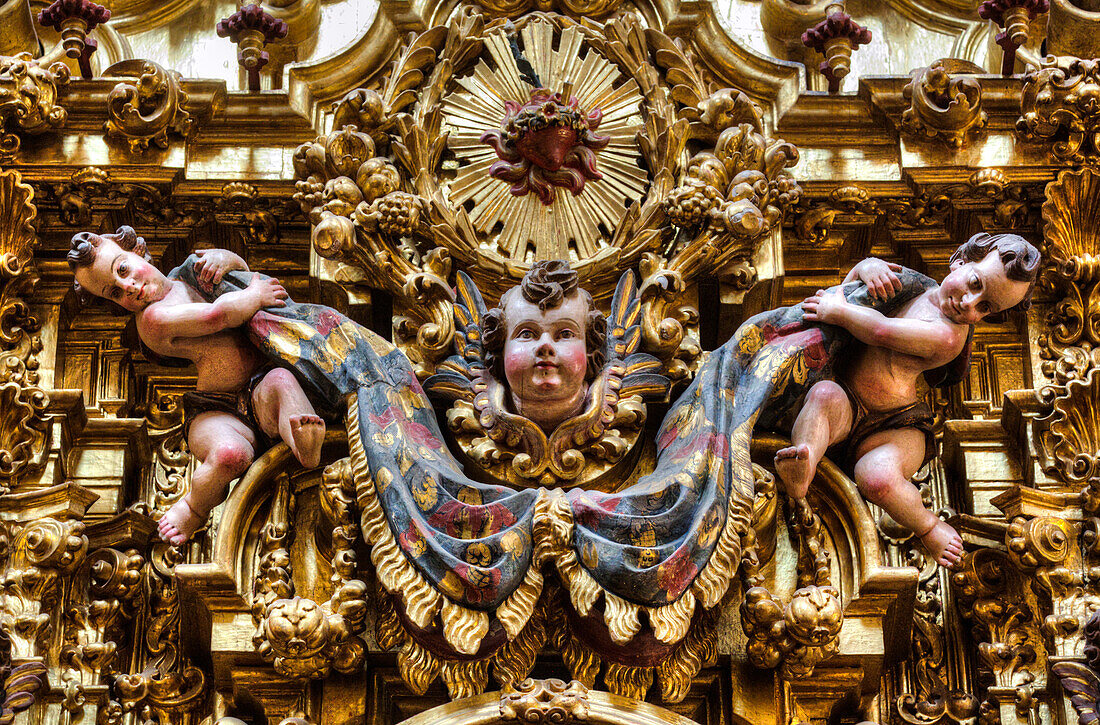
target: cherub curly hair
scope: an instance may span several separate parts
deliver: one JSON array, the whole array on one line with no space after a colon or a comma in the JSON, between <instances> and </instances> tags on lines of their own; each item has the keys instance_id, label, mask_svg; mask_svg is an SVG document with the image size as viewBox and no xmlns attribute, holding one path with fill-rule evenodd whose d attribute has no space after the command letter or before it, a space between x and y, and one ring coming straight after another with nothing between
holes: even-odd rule
<instances>
[{"instance_id":1,"label":"cherub curly hair","mask_svg":"<svg viewBox=\"0 0 1100 725\"><path fill-rule=\"evenodd\" d=\"M133 252L148 261L152 261L144 239L138 236L133 228L124 225L119 227L115 233L98 235L91 232L79 232L72 237L67 259L70 267L73 272L80 268L91 266L95 262L102 240L112 241L125 251ZM99 297L84 289L74 280L73 286L81 304L88 304ZM110 300L106 300L107 304L124 314L131 313Z\"/></svg>"},{"instance_id":2,"label":"cherub curly hair","mask_svg":"<svg viewBox=\"0 0 1100 725\"><path fill-rule=\"evenodd\" d=\"M973 236L953 253L950 263L960 260L967 262L980 262L992 251L997 251L1005 270L1006 277L1010 280L1030 283L1022 301L1007 310L986 316L986 320L993 322L1003 321L1007 313L1014 311L1026 312L1030 307L1032 295L1037 279L1041 256L1037 248L1018 235L1009 233L992 235L982 232Z\"/></svg>"},{"instance_id":3,"label":"cherub curly hair","mask_svg":"<svg viewBox=\"0 0 1100 725\"><path fill-rule=\"evenodd\" d=\"M587 355L586 382L592 380L603 366L605 359L604 345L606 341L607 325L605 316L594 308L594 300L587 291L579 287L577 274L565 260L537 262L526 274L519 285L508 290L501 298L499 306L488 311L482 321L482 331L486 363L494 377L502 381L505 377L502 355L507 333L507 324L504 307L518 295L543 310L558 308L569 296L580 294L589 307L585 322L585 339Z\"/></svg>"}]
</instances>

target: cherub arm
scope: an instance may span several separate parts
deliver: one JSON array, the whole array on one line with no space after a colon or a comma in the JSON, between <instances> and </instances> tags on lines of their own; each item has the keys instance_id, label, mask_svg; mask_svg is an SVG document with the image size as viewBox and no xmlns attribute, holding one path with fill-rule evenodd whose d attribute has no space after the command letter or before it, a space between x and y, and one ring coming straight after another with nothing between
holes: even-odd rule
<instances>
[{"instance_id":1,"label":"cherub arm","mask_svg":"<svg viewBox=\"0 0 1100 725\"><path fill-rule=\"evenodd\" d=\"M197 280L215 285L220 283L224 274L230 271L239 271L248 272L249 268L243 258L228 250L222 249L205 249L194 252L198 258L194 264L194 269Z\"/></svg>"},{"instance_id":2,"label":"cherub arm","mask_svg":"<svg viewBox=\"0 0 1100 725\"><path fill-rule=\"evenodd\" d=\"M883 300L888 299L901 290L903 285L896 273L903 269L900 265L886 262L876 258L870 257L862 260L853 267L844 279L842 284L860 280L867 286L869 296Z\"/></svg>"},{"instance_id":3,"label":"cherub arm","mask_svg":"<svg viewBox=\"0 0 1100 725\"><path fill-rule=\"evenodd\" d=\"M925 359L941 358L944 350L955 350L960 344L965 334L949 324L919 319L887 317L876 310L847 302L839 289L830 293L820 290L802 303L805 321L833 324L845 328L860 341L871 346L886 348Z\"/></svg>"},{"instance_id":4,"label":"cherub arm","mask_svg":"<svg viewBox=\"0 0 1100 725\"><path fill-rule=\"evenodd\" d=\"M139 318L139 326L142 332L169 344L176 339L202 337L240 326L247 322L263 307L284 307L288 294L277 279L254 276L250 284L243 290L222 295L212 303L155 304L146 309Z\"/></svg>"}]
</instances>

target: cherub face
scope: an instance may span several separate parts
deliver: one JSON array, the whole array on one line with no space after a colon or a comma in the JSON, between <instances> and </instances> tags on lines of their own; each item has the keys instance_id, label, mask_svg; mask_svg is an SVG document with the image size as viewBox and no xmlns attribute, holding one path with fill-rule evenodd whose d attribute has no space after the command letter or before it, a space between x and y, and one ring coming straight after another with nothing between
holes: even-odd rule
<instances>
[{"instance_id":1,"label":"cherub face","mask_svg":"<svg viewBox=\"0 0 1100 725\"><path fill-rule=\"evenodd\" d=\"M999 252L992 250L979 262L966 262L957 259L951 266L951 271L944 279L940 286L940 310L950 320L959 324L974 324L989 315L1011 308L1024 299L1029 287L1029 282L1008 279Z\"/></svg>"},{"instance_id":2,"label":"cherub face","mask_svg":"<svg viewBox=\"0 0 1100 725\"><path fill-rule=\"evenodd\" d=\"M549 409L568 407L562 414L562 419L575 412L584 398L587 361L586 357L585 324L588 303L578 294L572 294L557 308L543 310L516 294L504 307L507 328L503 354L505 374L518 412L534 420L545 419Z\"/></svg>"},{"instance_id":3,"label":"cherub face","mask_svg":"<svg viewBox=\"0 0 1100 725\"><path fill-rule=\"evenodd\" d=\"M80 286L89 293L111 300L131 312L138 312L164 297L170 289L170 284L165 276L151 264L135 253L125 251L115 243L102 237L91 265L77 268L75 277Z\"/></svg>"}]
</instances>

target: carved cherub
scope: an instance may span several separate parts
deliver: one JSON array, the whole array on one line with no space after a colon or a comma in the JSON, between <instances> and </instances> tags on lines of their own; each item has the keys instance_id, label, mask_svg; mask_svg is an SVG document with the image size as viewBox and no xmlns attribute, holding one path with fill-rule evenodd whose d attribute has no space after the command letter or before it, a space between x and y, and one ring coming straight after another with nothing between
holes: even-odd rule
<instances>
[{"instance_id":1,"label":"carved cherub","mask_svg":"<svg viewBox=\"0 0 1100 725\"><path fill-rule=\"evenodd\" d=\"M809 389L791 432L792 445L777 452L775 466L790 496L805 496L817 465L830 446L845 446L834 457L845 462L862 494L918 536L941 566L954 566L962 552L962 541L955 529L926 509L910 478L934 453L931 409L918 399L918 378L924 373L944 366L961 355L973 324L1011 309L1027 310L1041 258L1036 248L1019 236L976 234L951 257L950 272L938 286L930 281L928 288L888 317L873 309L848 302L839 288L830 293L820 290L802 303L804 321L833 324L845 329L858 341L846 369L839 370L836 381L822 380ZM873 258L858 262L844 282L863 281L872 296L887 300L903 287L897 275L901 268Z\"/></svg>"},{"instance_id":2,"label":"carved cherub","mask_svg":"<svg viewBox=\"0 0 1100 725\"><path fill-rule=\"evenodd\" d=\"M204 524L212 508L224 500L228 483L243 474L263 447L273 440L284 440L303 467L317 467L326 426L293 373L267 363L238 329L262 309L285 307L288 294L276 279L255 275L245 289L220 296L214 303L207 302L197 290L173 274L166 276L151 264L144 240L126 225L113 234L77 233L72 239L68 260L74 272L76 290L104 298L135 314L138 334L145 345L157 355L193 361L197 370L197 392L184 394L184 429L189 448L201 463L192 475L191 490L165 513L159 524L160 537L175 545L183 543ZM225 250L201 250L193 265L199 283L215 287L229 271L249 272L242 258Z\"/></svg>"},{"instance_id":3,"label":"carved cherub","mask_svg":"<svg viewBox=\"0 0 1100 725\"><path fill-rule=\"evenodd\" d=\"M461 272L458 277L456 356L449 358L424 385L429 392L451 399L466 400L477 415L449 415L452 429L475 428L484 435L468 452L485 468L511 458L517 482L539 480L544 484L574 480L585 465L585 450L611 464L623 455L627 446L609 429L614 425L636 429L645 420L639 396L665 396L669 381L658 374L661 363L651 356L637 352L640 339L638 320L639 303L633 272L628 272L619 283L608 320L596 307L590 294L579 287L577 274L565 260L537 262L520 283L503 294L499 306L488 310L472 281Z\"/></svg>"},{"instance_id":4,"label":"carved cherub","mask_svg":"<svg viewBox=\"0 0 1100 725\"><path fill-rule=\"evenodd\" d=\"M502 297L499 306L488 311L482 321L486 363L497 380L507 380L510 402L514 411L538 424L545 432L550 433L563 421L579 413L584 403L589 383L604 365L607 321L595 307L591 295L578 286L576 273L563 261L538 262L524 277L521 284L508 290Z\"/></svg>"}]
</instances>

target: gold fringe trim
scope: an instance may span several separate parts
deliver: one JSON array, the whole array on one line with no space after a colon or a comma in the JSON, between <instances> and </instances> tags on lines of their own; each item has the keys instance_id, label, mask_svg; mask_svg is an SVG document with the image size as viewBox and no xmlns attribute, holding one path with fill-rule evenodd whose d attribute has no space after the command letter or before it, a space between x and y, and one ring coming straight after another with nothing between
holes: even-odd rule
<instances>
[{"instance_id":1,"label":"gold fringe trim","mask_svg":"<svg viewBox=\"0 0 1100 725\"><path fill-rule=\"evenodd\" d=\"M612 640L620 645L629 643L641 629L640 613L641 607L610 592L604 591L605 608L604 613L604 619Z\"/></svg>"},{"instance_id":2,"label":"gold fringe trim","mask_svg":"<svg viewBox=\"0 0 1100 725\"><path fill-rule=\"evenodd\" d=\"M514 640L527 625L531 618L543 590L544 580L541 570L533 555L532 560L524 579L514 592L499 605L495 613L510 640Z\"/></svg>"},{"instance_id":3,"label":"gold fringe trim","mask_svg":"<svg viewBox=\"0 0 1100 725\"><path fill-rule=\"evenodd\" d=\"M706 609L711 609L723 599L735 574L740 567L741 537L740 532L749 526L749 522L743 514L736 514L732 511L727 511L727 519L711 557L702 571L695 579L691 587L696 597ZM751 438L751 421L745 421L731 437L730 450L745 450L745 457L734 456L731 460L733 478L743 477L747 476L749 480L754 480L750 461L747 453Z\"/></svg>"},{"instance_id":4,"label":"gold fringe trim","mask_svg":"<svg viewBox=\"0 0 1100 725\"><path fill-rule=\"evenodd\" d=\"M544 606L529 622L519 635L502 647L492 658L494 677L501 687L516 686L528 677L535 663L536 658L547 640Z\"/></svg>"},{"instance_id":5,"label":"gold fringe trim","mask_svg":"<svg viewBox=\"0 0 1100 725\"><path fill-rule=\"evenodd\" d=\"M410 637L406 637L404 645L398 654L398 667L402 678L412 691L418 695L423 695L431 683L440 673L440 662L435 656Z\"/></svg>"},{"instance_id":6,"label":"gold fringe trim","mask_svg":"<svg viewBox=\"0 0 1100 725\"><path fill-rule=\"evenodd\" d=\"M376 639L379 646L383 651L391 649L400 645L405 641L406 635L398 617L391 598L385 592L381 592L377 600L377 612L375 625Z\"/></svg>"},{"instance_id":7,"label":"gold fringe trim","mask_svg":"<svg viewBox=\"0 0 1100 725\"><path fill-rule=\"evenodd\" d=\"M481 660L463 662L449 661L444 663L439 674L446 684L452 700L456 700L474 696L483 693L488 682L489 658Z\"/></svg>"},{"instance_id":8,"label":"gold fringe trim","mask_svg":"<svg viewBox=\"0 0 1100 725\"><path fill-rule=\"evenodd\" d=\"M657 639L663 643L672 644L681 641L688 633L695 610L696 600L690 587L676 602L662 607L646 608L651 626Z\"/></svg>"},{"instance_id":9,"label":"gold fringe trim","mask_svg":"<svg viewBox=\"0 0 1100 725\"><path fill-rule=\"evenodd\" d=\"M655 668L664 701L673 703L683 701L689 693L693 678L703 666L713 666L717 661L717 648L714 641L715 618L711 613L706 612L677 648L672 655Z\"/></svg>"},{"instance_id":10,"label":"gold fringe trim","mask_svg":"<svg viewBox=\"0 0 1100 725\"><path fill-rule=\"evenodd\" d=\"M547 625L550 629L550 638L553 645L560 653L573 678L590 688L594 687L602 662L595 652L572 637L562 602L563 593L556 587L548 604Z\"/></svg>"},{"instance_id":11,"label":"gold fringe trim","mask_svg":"<svg viewBox=\"0 0 1100 725\"><path fill-rule=\"evenodd\" d=\"M480 647L481 641L487 633L489 628L489 616L487 612L472 610L467 609L455 604L448 599L444 599L441 614L444 638L459 654L470 655L475 655Z\"/></svg>"},{"instance_id":12,"label":"gold fringe trim","mask_svg":"<svg viewBox=\"0 0 1100 725\"><path fill-rule=\"evenodd\" d=\"M614 694L639 700L644 700L647 692L653 682L653 668L627 666L609 662L604 674L604 682L610 692Z\"/></svg>"}]
</instances>

